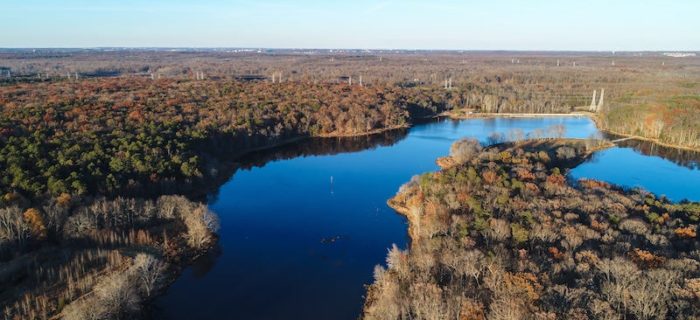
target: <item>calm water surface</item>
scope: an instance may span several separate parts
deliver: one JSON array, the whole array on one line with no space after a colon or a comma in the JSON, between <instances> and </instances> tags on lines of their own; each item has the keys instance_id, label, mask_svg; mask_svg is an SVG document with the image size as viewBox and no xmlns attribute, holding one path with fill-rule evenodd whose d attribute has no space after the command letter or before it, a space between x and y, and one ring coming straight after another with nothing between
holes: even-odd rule
<instances>
[{"instance_id":1,"label":"calm water surface","mask_svg":"<svg viewBox=\"0 0 700 320\"><path fill-rule=\"evenodd\" d=\"M485 141L494 132L506 133L517 128L526 133L556 125L565 125L567 137L584 138L599 132L588 118L555 118L486 119L458 121L443 121L416 126L408 131L372 137L338 140L317 140L253 155L247 161L254 165L239 171L210 198L210 208L221 217L219 250L186 270L157 303L156 316L172 319L356 319L361 309L365 284L371 283L374 266L384 262L387 250L393 243L405 248L407 241L406 221L386 205L386 200L393 196L401 185L417 174L438 169L435 163L437 157L446 155L452 142L467 135ZM630 148L616 148L604 152L574 171L575 177L591 177L631 186L641 185L675 199L688 198L700 199L698 188L690 187L700 179L698 169L680 166L668 160L646 156Z\"/></svg>"}]
</instances>

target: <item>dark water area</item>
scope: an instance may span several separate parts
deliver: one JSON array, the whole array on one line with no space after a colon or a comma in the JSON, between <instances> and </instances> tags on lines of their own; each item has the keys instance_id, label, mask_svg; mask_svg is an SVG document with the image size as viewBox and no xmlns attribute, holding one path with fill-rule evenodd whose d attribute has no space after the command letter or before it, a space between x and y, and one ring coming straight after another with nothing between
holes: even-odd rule
<instances>
[{"instance_id":1,"label":"dark water area","mask_svg":"<svg viewBox=\"0 0 700 320\"><path fill-rule=\"evenodd\" d=\"M418 125L408 130L351 139L315 139L250 155L240 160L230 180L208 197L210 208L221 217L220 244L211 254L185 270L181 276L156 303L155 317L171 319L356 319L360 314L366 284L371 283L374 265L384 263L388 247L394 244L405 249L408 241L406 221L385 204L412 175L438 170L435 159L447 155L451 144L462 137L475 137L486 143L493 132L527 134L560 125L566 127L566 137L585 138L599 133L590 119L581 117L555 117L557 118L478 119L458 121L444 120ZM615 148L603 152L577 170L576 175L582 177L617 179L614 165L621 161L627 162L629 167L648 158L655 164L664 163L674 170L698 171L655 156L646 156L630 148ZM684 193L674 193L674 197L684 197ZM665 180L677 178L666 175Z\"/></svg>"}]
</instances>

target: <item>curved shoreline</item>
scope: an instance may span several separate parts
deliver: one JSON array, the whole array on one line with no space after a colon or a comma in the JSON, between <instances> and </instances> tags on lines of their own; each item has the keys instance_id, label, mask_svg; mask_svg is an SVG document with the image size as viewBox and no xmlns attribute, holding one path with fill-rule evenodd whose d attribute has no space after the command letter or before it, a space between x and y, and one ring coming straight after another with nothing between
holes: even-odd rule
<instances>
[{"instance_id":1,"label":"curved shoreline","mask_svg":"<svg viewBox=\"0 0 700 320\"><path fill-rule=\"evenodd\" d=\"M700 152L700 147L692 147L664 142L656 138L652 138L631 134L619 132L606 128L601 125L601 120L599 114L578 111L570 113L564 113L560 114L552 113L544 113L540 114L536 113L473 113L465 115L456 115L451 111L440 114L455 120L481 119L502 118L525 118L548 117L586 117L591 119L595 124L598 129L602 132L620 136L626 138L631 138L636 140L652 142L661 146L691 151Z\"/></svg>"},{"instance_id":2,"label":"curved shoreline","mask_svg":"<svg viewBox=\"0 0 700 320\"><path fill-rule=\"evenodd\" d=\"M604 128L600 123L599 116L594 114L589 117L594 121L599 130L607 133L620 136L626 138L631 138L635 140L645 141L650 142L666 147L697 152L700 152L700 147L696 148L687 146L671 144L669 143L663 142L656 138L652 138L631 134L614 131L615 130Z\"/></svg>"}]
</instances>

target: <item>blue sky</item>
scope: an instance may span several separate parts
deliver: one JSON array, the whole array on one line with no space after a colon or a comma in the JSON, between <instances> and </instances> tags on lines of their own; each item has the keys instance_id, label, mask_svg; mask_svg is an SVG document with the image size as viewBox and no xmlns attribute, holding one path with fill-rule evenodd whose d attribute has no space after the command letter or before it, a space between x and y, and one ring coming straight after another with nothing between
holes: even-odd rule
<instances>
[{"instance_id":1,"label":"blue sky","mask_svg":"<svg viewBox=\"0 0 700 320\"><path fill-rule=\"evenodd\" d=\"M111 46L148 47L234 47L309 48L416 49L453 49L552 50L700 50L700 0L593 0L589 1L445 0L354 0L350 1L314 0L202 0L196 1L174 0L0 0L0 47L88 47Z\"/></svg>"}]
</instances>

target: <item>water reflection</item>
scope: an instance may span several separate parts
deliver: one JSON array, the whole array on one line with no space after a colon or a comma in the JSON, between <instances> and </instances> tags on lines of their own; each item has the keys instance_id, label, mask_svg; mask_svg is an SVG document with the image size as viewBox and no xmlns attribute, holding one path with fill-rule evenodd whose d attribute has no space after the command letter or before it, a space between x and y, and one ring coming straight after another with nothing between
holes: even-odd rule
<instances>
[{"instance_id":1,"label":"water reflection","mask_svg":"<svg viewBox=\"0 0 700 320\"><path fill-rule=\"evenodd\" d=\"M408 239L405 220L385 204L412 175L437 170L436 158L447 154L453 141L465 137L472 137L486 143L494 131L505 135L514 129L526 135L559 125L566 126L566 137L583 138L599 133L592 121L584 117L553 118L479 119L460 121L442 120L378 135L346 139L312 139L252 154L221 166L221 183L214 185L216 191L207 190L209 207L221 217L220 251L196 267L186 269L181 276L157 302L165 317L172 319L357 319L363 302L364 285L370 283L374 266L385 261L387 250L393 243L405 248ZM619 172L629 173L623 182L647 184L638 177L648 176L661 183L674 180L693 186L682 180L688 169L656 157L645 156L629 148L614 148L597 155L594 160L581 166L589 169L578 172L602 180L614 180Z\"/></svg>"},{"instance_id":2,"label":"water reflection","mask_svg":"<svg viewBox=\"0 0 700 320\"><path fill-rule=\"evenodd\" d=\"M354 137L332 138L310 138L268 149L253 152L244 156L236 161L226 165L221 165L221 169L225 172L222 176L224 182L230 181L238 170L247 170L264 167L267 163L275 161L292 159L300 157L317 156L330 156L345 153L357 152L367 150L372 150L378 147L387 147L395 144L406 137L408 133L408 129L398 129L371 135ZM216 202L218 198L220 189L218 187L207 194L207 202L212 203Z\"/></svg>"},{"instance_id":3,"label":"water reflection","mask_svg":"<svg viewBox=\"0 0 700 320\"><path fill-rule=\"evenodd\" d=\"M216 263L218 258L223 254L221 246L218 243L206 253L198 258L191 266L192 273L193 277L197 278L201 278L207 275L209 271L213 269Z\"/></svg>"},{"instance_id":4,"label":"water reflection","mask_svg":"<svg viewBox=\"0 0 700 320\"><path fill-rule=\"evenodd\" d=\"M618 143L619 147L631 148L642 154L650 156L656 156L671 161L676 164L683 166L690 169L700 169L700 152L663 146L650 141L631 139L633 140L626 140ZM620 136L609 134L605 134L606 138L613 140L624 138Z\"/></svg>"}]
</instances>

